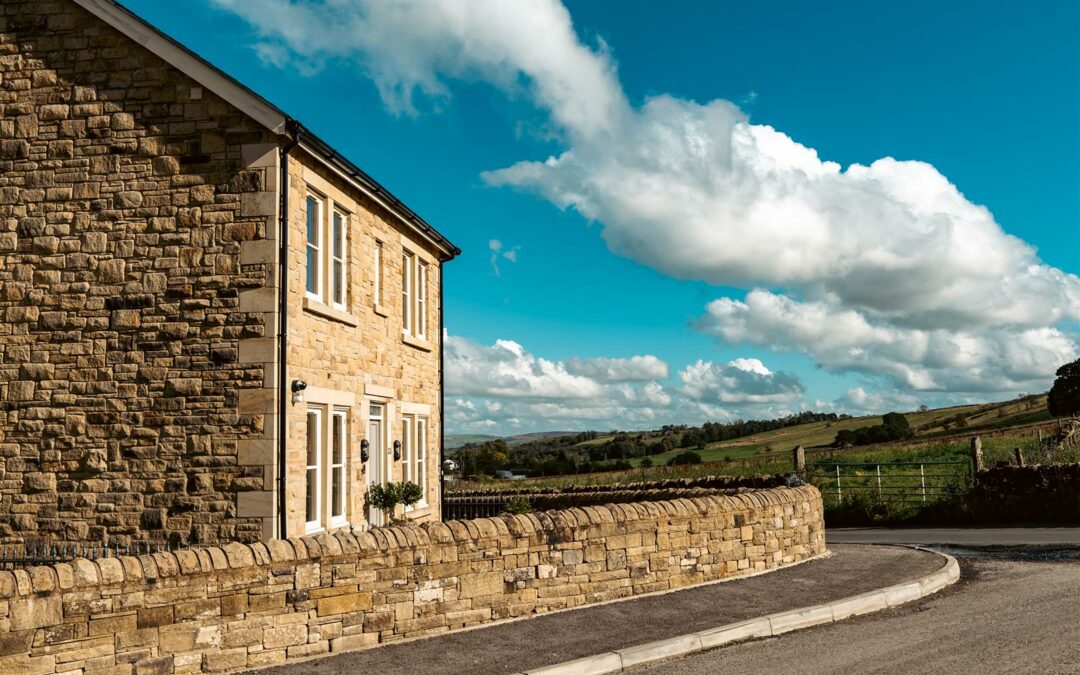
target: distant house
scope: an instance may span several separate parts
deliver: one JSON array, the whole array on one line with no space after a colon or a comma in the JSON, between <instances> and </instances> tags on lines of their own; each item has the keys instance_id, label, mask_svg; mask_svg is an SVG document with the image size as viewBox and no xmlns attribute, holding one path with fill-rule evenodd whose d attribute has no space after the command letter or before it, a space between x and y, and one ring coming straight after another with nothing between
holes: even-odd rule
<instances>
[{"instance_id":1,"label":"distant house","mask_svg":"<svg viewBox=\"0 0 1080 675\"><path fill-rule=\"evenodd\" d=\"M365 508L364 493L371 483L407 478L424 486L424 499L406 515L419 520L440 517L442 265L461 252L428 223L300 123L111 0L5 0L0 8L0 110L0 537L122 542L139 539L190 542L251 541L379 522L380 514Z\"/></svg>"}]
</instances>

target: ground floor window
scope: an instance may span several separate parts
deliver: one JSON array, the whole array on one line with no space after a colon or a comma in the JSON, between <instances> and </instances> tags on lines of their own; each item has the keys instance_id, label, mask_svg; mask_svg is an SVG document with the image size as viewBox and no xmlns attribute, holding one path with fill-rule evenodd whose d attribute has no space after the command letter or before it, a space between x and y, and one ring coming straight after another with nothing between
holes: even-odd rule
<instances>
[{"instance_id":1,"label":"ground floor window","mask_svg":"<svg viewBox=\"0 0 1080 675\"><path fill-rule=\"evenodd\" d=\"M403 465L404 479L415 483L420 486L422 495L421 500L412 508L422 508L428 506L427 497L428 490L427 481L427 459L428 429L427 418L413 415L404 415L402 423Z\"/></svg>"},{"instance_id":2,"label":"ground floor window","mask_svg":"<svg viewBox=\"0 0 1080 675\"><path fill-rule=\"evenodd\" d=\"M348 520L348 484L347 480L348 408L338 407L309 406L307 414L305 510L306 516L306 530L310 532L347 525Z\"/></svg>"}]
</instances>

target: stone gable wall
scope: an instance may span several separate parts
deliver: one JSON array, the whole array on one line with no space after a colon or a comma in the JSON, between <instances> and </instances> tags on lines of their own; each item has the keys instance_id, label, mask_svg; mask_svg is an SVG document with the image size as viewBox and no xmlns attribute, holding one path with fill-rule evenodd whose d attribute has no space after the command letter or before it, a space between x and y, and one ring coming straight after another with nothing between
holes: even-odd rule
<instances>
[{"instance_id":1,"label":"stone gable wall","mask_svg":"<svg viewBox=\"0 0 1080 675\"><path fill-rule=\"evenodd\" d=\"M397 527L158 554L141 557L75 562L0 574L0 672L56 673L76 670L122 674L219 672L264 666L502 620L760 572L811 558L825 552L821 496L814 487L806 486L671 501L595 506L517 516Z\"/></svg>"},{"instance_id":2,"label":"stone gable wall","mask_svg":"<svg viewBox=\"0 0 1080 675\"><path fill-rule=\"evenodd\" d=\"M241 392L273 383L265 363L240 362L241 342L271 335L272 315L240 306L243 293L273 285L273 257L248 248L274 236L275 153L271 134L202 87L68 0L4 0L0 12L0 539L46 538L85 541L169 540L179 543L260 539L265 522L238 516L237 494L273 489L265 463L240 464L238 441L264 436L267 417L238 410Z\"/></svg>"}]
</instances>

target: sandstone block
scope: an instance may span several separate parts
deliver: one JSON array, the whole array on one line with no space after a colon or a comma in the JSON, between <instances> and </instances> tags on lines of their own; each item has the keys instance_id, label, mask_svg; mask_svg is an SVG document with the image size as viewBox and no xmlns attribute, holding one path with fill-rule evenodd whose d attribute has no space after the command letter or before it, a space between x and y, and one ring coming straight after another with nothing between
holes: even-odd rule
<instances>
[{"instance_id":1,"label":"sandstone block","mask_svg":"<svg viewBox=\"0 0 1080 675\"><path fill-rule=\"evenodd\" d=\"M278 627L267 628L264 632L263 646L267 649L272 649L285 647L307 643L308 631L308 627L303 624L292 624Z\"/></svg>"},{"instance_id":2,"label":"sandstone block","mask_svg":"<svg viewBox=\"0 0 1080 675\"><path fill-rule=\"evenodd\" d=\"M119 112L113 114L111 118L110 125L111 129L115 131L131 130L135 128L135 121L134 116L128 113Z\"/></svg>"},{"instance_id":3,"label":"sandstone block","mask_svg":"<svg viewBox=\"0 0 1080 675\"><path fill-rule=\"evenodd\" d=\"M372 609L372 594L368 592L360 592L318 599L317 610L318 616L342 614Z\"/></svg>"},{"instance_id":4,"label":"sandstone block","mask_svg":"<svg viewBox=\"0 0 1080 675\"><path fill-rule=\"evenodd\" d=\"M24 490L28 492L56 492L56 474L49 472L32 472L25 474L23 485Z\"/></svg>"}]
</instances>

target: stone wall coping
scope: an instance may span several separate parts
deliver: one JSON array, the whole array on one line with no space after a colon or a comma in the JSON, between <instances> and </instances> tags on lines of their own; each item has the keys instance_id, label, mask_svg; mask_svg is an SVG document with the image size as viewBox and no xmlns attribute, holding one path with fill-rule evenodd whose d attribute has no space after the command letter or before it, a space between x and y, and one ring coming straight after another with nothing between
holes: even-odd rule
<instances>
[{"instance_id":1,"label":"stone wall coping","mask_svg":"<svg viewBox=\"0 0 1080 675\"><path fill-rule=\"evenodd\" d=\"M601 505L461 521L438 522L319 534L251 544L232 542L223 546L93 560L78 558L70 562L10 571L0 571L0 599L46 594L54 591L117 585L134 582L152 582L173 577L206 574L221 570L338 558L356 553L415 550L432 544L459 543L510 536L523 537L538 531L565 531L606 524L661 517L692 517L712 512L737 512L778 505L794 504L818 498L816 487L806 486L767 489L732 495L713 495L677 498L670 500Z\"/></svg>"}]
</instances>

